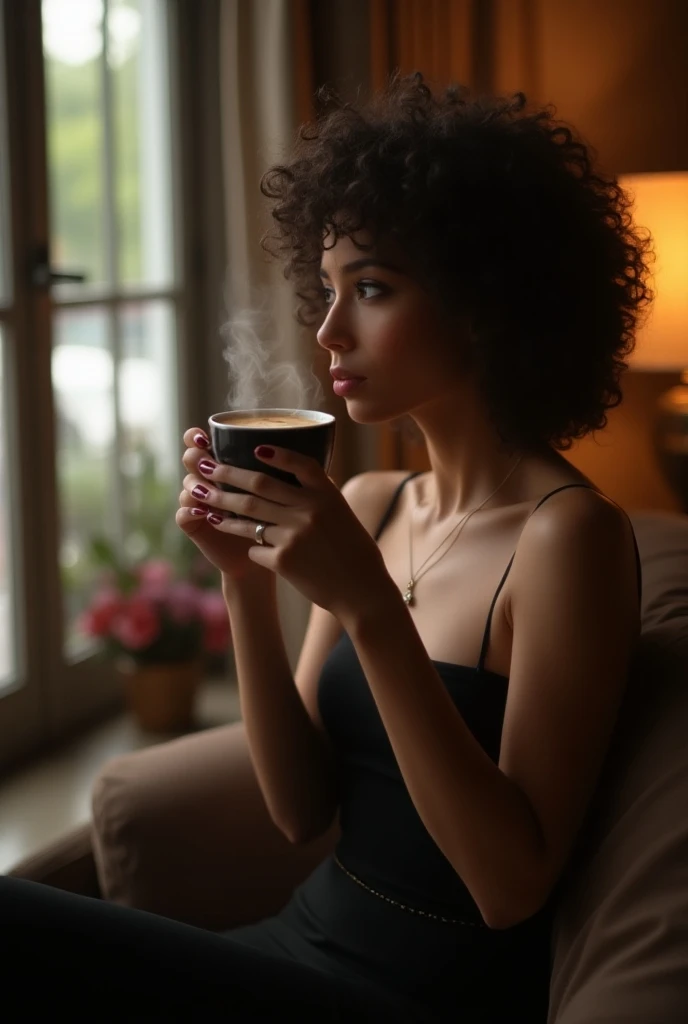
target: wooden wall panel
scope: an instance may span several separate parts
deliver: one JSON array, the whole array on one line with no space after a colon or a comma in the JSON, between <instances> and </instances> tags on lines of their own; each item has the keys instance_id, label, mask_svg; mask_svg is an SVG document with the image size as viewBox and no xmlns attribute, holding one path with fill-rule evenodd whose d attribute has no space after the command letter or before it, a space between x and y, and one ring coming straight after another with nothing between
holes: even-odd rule
<instances>
[{"instance_id":1,"label":"wooden wall panel","mask_svg":"<svg viewBox=\"0 0 688 1024\"><path fill-rule=\"evenodd\" d=\"M602 166L611 173L688 169L688 2L682 0L479 0L370 0L372 86L380 87L390 69L421 70L432 80L464 82L476 89L504 93L522 90L536 103L554 103L560 117L572 123L597 150ZM572 461L621 504L632 507L676 509L677 503L662 479L654 459L651 440L657 396L679 376L632 373L627 376L624 403L610 414L610 427L601 436L580 441L570 455ZM424 449L390 428L381 428L377 465L386 468L427 468Z\"/></svg>"},{"instance_id":2,"label":"wooden wall panel","mask_svg":"<svg viewBox=\"0 0 688 1024\"><path fill-rule=\"evenodd\" d=\"M404 74L420 70L430 78L439 82L456 81L468 82L471 76L474 49L471 44L475 0L370 0L371 34L371 83L374 90L383 87L391 71L398 69ZM492 0L481 0L489 5Z\"/></svg>"}]
</instances>

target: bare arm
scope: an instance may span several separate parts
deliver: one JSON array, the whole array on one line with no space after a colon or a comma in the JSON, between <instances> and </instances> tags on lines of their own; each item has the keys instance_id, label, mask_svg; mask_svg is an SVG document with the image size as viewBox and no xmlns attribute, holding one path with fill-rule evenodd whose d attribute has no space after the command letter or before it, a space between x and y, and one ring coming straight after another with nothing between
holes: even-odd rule
<instances>
[{"instance_id":1,"label":"bare arm","mask_svg":"<svg viewBox=\"0 0 688 1024\"><path fill-rule=\"evenodd\" d=\"M338 807L334 754L318 713L317 688L323 664L341 634L342 626L333 615L319 607L313 606L296 673L292 674L286 653L278 613L275 578L260 576L239 581L223 580L223 590L231 622L241 707L254 768L271 818L292 843L308 842L321 835L332 823ZM373 530L382 512L389 488L371 487L369 478L383 474L364 474L347 482L341 490L357 516L369 530Z\"/></svg>"},{"instance_id":2,"label":"bare arm","mask_svg":"<svg viewBox=\"0 0 688 1024\"><path fill-rule=\"evenodd\" d=\"M587 492L546 504L525 527L515 562L512 586L513 651L499 765L495 765L469 731L427 655L398 590L392 586L379 600L377 610L343 623L353 641L412 800L428 832L468 887L488 926L506 928L534 914L544 903L567 859L603 762L625 684L639 623L633 550L624 514L598 496Z\"/></svg>"},{"instance_id":3,"label":"bare arm","mask_svg":"<svg viewBox=\"0 0 688 1024\"><path fill-rule=\"evenodd\" d=\"M275 579L260 579L237 583L225 582L223 589L231 623L241 707L254 768L271 818L291 842L314 838L323 833L332 823L338 805L333 758L327 738L310 715L295 682L286 653L278 613Z\"/></svg>"}]
</instances>

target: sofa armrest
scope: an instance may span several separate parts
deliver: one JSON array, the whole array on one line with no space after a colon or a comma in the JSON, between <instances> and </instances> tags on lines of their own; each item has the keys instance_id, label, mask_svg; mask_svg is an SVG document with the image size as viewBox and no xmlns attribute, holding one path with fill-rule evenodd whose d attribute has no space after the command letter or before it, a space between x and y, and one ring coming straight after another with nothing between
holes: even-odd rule
<instances>
[{"instance_id":1,"label":"sofa armrest","mask_svg":"<svg viewBox=\"0 0 688 1024\"><path fill-rule=\"evenodd\" d=\"M161 744L110 760L100 772L93 789L94 853L104 898L218 931L254 921L278 911L294 889L333 848L339 829L335 826L313 843L292 846L270 819L254 773L242 721Z\"/></svg>"},{"instance_id":2,"label":"sofa armrest","mask_svg":"<svg viewBox=\"0 0 688 1024\"><path fill-rule=\"evenodd\" d=\"M688 729L688 617L667 621L643 634L629 686L600 780L561 885L553 932L553 959L549 1024L624 1024L628 1022L683 1024L688 1018L688 815L688 747L685 742Z\"/></svg>"},{"instance_id":3,"label":"sofa armrest","mask_svg":"<svg viewBox=\"0 0 688 1024\"><path fill-rule=\"evenodd\" d=\"M92 845L92 827L89 822L76 828L13 866L7 875L42 883L67 891L93 897L101 896Z\"/></svg>"}]
</instances>

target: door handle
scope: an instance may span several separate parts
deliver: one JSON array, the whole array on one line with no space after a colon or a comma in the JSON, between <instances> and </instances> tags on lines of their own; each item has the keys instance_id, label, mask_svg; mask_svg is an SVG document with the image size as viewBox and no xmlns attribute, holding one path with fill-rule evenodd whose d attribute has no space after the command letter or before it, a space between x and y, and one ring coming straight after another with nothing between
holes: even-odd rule
<instances>
[{"instance_id":1,"label":"door handle","mask_svg":"<svg viewBox=\"0 0 688 1024\"><path fill-rule=\"evenodd\" d=\"M57 270L50 265L48 245L40 245L35 248L30 263L29 274L31 283L35 288L46 289L54 284L63 283L84 283L87 279L87 275L83 272L70 272Z\"/></svg>"}]
</instances>

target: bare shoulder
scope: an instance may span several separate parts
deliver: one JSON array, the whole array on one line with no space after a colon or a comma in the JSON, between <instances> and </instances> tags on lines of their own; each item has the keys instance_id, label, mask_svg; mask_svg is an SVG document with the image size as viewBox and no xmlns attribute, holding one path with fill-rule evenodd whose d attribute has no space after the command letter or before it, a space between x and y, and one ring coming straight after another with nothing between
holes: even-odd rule
<instances>
[{"instance_id":1,"label":"bare shoulder","mask_svg":"<svg viewBox=\"0 0 688 1024\"><path fill-rule=\"evenodd\" d=\"M590 487L576 487L562 490L548 498L529 518L523 530L523 549L538 547L542 544L563 541L576 545L593 545L617 539L621 545L632 543L632 531L629 519L624 510L601 492Z\"/></svg>"},{"instance_id":2,"label":"bare shoulder","mask_svg":"<svg viewBox=\"0 0 688 1024\"><path fill-rule=\"evenodd\" d=\"M499 762L500 769L525 793L539 823L545 854L540 882L541 906L565 865L593 793L614 728L640 626L635 552L631 525L624 511L602 494L592 489L570 488L551 495L528 519L517 547L508 605L513 633L507 701Z\"/></svg>"},{"instance_id":3,"label":"bare shoulder","mask_svg":"<svg viewBox=\"0 0 688 1024\"><path fill-rule=\"evenodd\" d=\"M514 579L530 586L536 585L541 573L554 570L560 573L562 583L584 579L589 583L610 573L614 575L621 592L630 586L630 594L634 595L637 570L632 526L625 511L599 491L584 486L563 490L553 495L530 516L524 527L514 561Z\"/></svg>"},{"instance_id":4,"label":"bare shoulder","mask_svg":"<svg viewBox=\"0 0 688 1024\"><path fill-rule=\"evenodd\" d=\"M375 470L355 475L345 482L341 489L342 494L363 526L372 534L375 532L398 486L409 474L408 470L380 471Z\"/></svg>"}]
</instances>

